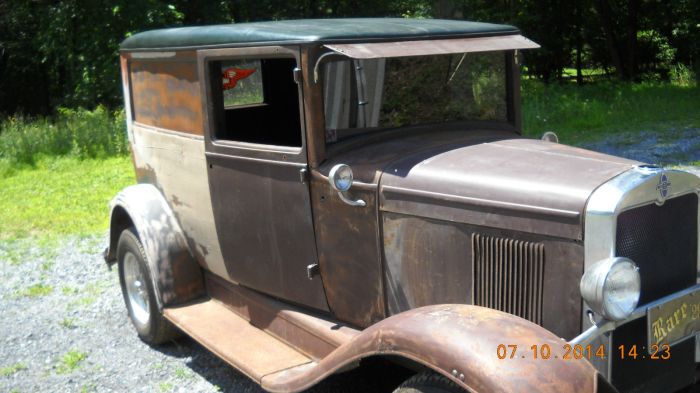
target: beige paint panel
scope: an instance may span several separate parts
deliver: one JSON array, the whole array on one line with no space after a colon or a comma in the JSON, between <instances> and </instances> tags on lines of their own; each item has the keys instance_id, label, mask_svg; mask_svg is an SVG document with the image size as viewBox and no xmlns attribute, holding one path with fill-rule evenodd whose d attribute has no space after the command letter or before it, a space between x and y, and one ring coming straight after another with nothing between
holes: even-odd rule
<instances>
[{"instance_id":1,"label":"beige paint panel","mask_svg":"<svg viewBox=\"0 0 700 393\"><path fill-rule=\"evenodd\" d=\"M138 182L155 184L163 193L178 219L191 248L199 263L213 273L228 279L219 245L213 217L204 151L204 139L200 137L149 127L134 123L132 127L134 137L132 149Z\"/></svg>"}]
</instances>

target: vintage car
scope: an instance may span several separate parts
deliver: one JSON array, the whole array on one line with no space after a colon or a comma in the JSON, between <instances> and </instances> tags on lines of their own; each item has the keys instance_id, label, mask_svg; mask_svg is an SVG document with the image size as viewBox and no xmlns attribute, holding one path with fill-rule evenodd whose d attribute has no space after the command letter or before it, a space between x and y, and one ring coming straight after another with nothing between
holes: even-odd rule
<instances>
[{"instance_id":1,"label":"vintage car","mask_svg":"<svg viewBox=\"0 0 700 393\"><path fill-rule=\"evenodd\" d=\"M672 392L694 384L700 352L694 338L700 324L698 236L698 196L700 180L693 175L559 144L551 132L538 139L522 137L519 73L521 51L538 47L511 26L462 21L391 19L337 19L264 22L154 30L130 36L121 46L121 68L129 138L138 185L125 188L112 200L110 235L105 261L117 265L127 310L140 339L155 346L184 332L271 392L301 392L332 374L373 363L364 359L389 359L414 374L395 392Z\"/></svg>"}]
</instances>

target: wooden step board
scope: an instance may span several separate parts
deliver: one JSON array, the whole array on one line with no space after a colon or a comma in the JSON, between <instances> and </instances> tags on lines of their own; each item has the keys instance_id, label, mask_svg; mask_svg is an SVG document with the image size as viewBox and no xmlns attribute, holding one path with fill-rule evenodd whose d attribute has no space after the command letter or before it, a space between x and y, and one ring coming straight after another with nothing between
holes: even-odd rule
<instances>
[{"instance_id":1,"label":"wooden step board","mask_svg":"<svg viewBox=\"0 0 700 393\"><path fill-rule=\"evenodd\" d=\"M221 358L254 380L259 382L264 376L294 367L313 362L310 358L295 350L276 338L255 327L216 300L207 300L199 303L163 310L165 317L201 344Z\"/></svg>"}]
</instances>

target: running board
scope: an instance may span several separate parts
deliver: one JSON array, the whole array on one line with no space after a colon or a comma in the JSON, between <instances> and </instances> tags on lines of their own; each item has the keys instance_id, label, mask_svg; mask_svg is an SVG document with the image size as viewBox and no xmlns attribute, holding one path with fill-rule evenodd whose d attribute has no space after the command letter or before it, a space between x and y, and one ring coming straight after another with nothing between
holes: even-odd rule
<instances>
[{"instance_id":1,"label":"running board","mask_svg":"<svg viewBox=\"0 0 700 393\"><path fill-rule=\"evenodd\" d=\"M217 300L231 311L260 329L280 340L315 361L320 361L340 346L350 341L360 333L360 331L347 326L340 322L271 298L207 273L205 277L207 292L212 299Z\"/></svg>"},{"instance_id":2,"label":"running board","mask_svg":"<svg viewBox=\"0 0 700 393\"><path fill-rule=\"evenodd\" d=\"M178 307L164 309L164 316L179 328L216 355L260 384L263 377L301 366L312 367L316 364L312 359L292 348L280 340L253 326L245 319L239 316L217 300L207 300L200 302Z\"/></svg>"}]
</instances>

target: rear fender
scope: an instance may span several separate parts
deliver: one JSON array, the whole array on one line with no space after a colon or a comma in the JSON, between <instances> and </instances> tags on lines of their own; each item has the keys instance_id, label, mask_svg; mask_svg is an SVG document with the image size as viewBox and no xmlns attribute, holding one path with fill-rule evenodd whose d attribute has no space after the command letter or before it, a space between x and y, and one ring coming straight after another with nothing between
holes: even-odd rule
<instances>
[{"instance_id":1,"label":"rear fender","mask_svg":"<svg viewBox=\"0 0 700 393\"><path fill-rule=\"evenodd\" d=\"M156 292L159 309L188 301L200 296L204 293L203 275L199 266L189 249L184 233L162 193L155 186L148 184L138 184L123 189L110 203L110 235L109 246L105 253L105 259L109 265L116 262L117 244L122 231L133 226L144 248Z\"/></svg>"},{"instance_id":2,"label":"rear fender","mask_svg":"<svg viewBox=\"0 0 700 393\"><path fill-rule=\"evenodd\" d=\"M405 358L429 368L453 381L469 392L523 392L580 393L597 392L597 372L586 359L563 360L566 342L547 330L522 318L488 308L466 305L437 305L415 309L393 316L373 325L317 363L312 364L266 376L261 381L264 388L274 392L284 392L304 390L346 365L362 358L379 355L391 355ZM537 360L533 356L532 345L540 346L548 344L552 352L549 360L543 360L538 352ZM516 357L510 359L510 347L504 360L497 357L497 347L501 345L517 345Z\"/></svg>"}]
</instances>

